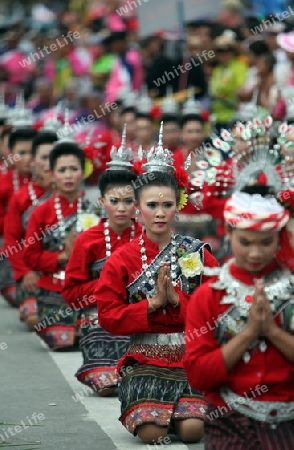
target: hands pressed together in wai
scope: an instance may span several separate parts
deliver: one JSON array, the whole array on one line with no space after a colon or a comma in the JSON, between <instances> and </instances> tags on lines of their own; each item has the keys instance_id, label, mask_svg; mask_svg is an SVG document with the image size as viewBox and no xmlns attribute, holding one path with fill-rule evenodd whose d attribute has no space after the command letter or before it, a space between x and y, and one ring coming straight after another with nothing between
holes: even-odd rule
<instances>
[{"instance_id":1,"label":"hands pressed together in wai","mask_svg":"<svg viewBox=\"0 0 294 450\"><path fill-rule=\"evenodd\" d=\"M154 312L161 307L164 307L170 304L174 307L179 306L180 302L179 296L174 287L172 281L170 271L170 262L164 262L159 270L158 277L157 282L156 280L157 291L156 295L151 299L149 299L149 306L150 312Z\"/></svg>"},{"instance_id":2,"label":"hands pressed together in wai","mask_svg":"<svg viewBox=\"0 0 294 450\"><path fill-rule=\"evenodd\" d=\"M257 337L261 336L265 337L269 337L272 333L278 327L274 319L274 317L269 300L267 298L265 291L265 287L264 280L258 280L256 283L253 298L252 304L250 309L246 326L248 330L252 333L252 336Z\"/></svg>"}]
</instances>

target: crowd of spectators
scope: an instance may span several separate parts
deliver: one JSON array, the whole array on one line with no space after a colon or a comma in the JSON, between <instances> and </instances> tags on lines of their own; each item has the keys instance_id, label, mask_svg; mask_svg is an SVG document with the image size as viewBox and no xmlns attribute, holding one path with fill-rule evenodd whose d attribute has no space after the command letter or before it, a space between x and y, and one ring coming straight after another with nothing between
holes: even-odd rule
<instances>
[{"instance_id":1,"label":"crowd of spectators","mask_svg":"<svg viewBox=\"0 0 294 450\"><path fill-rule=\"evenodd\" d=\"M16 95L20 88L24 89L26 102L36 115L41 115L61 101L78 117L96 109L106 102L114 102L131 92L140 97L144 91L150 97L149 112L143 104L144 113L150 112L153 102L173 92L180 103L187 97L179 95L189 88L193 88L195 97L200 103L202 110L213 114L218 129L231 122L237 110L243 110L245 105L253 101L282 118L288 114L289 105L285 100L294 82L294 71L292 67L294 59L294 12L290 5L283 16L258 18L244 13L244 3L239 0L224 0L221 9L215 17L194 19L185 23L185 32L181 41L166 30L141 38L137 8L129 8L126 0L99 0L89 3L76 0L71 1L67 9L62 10L45 0L31 8L29 18L20 18L11 22L3 22L1 27L0 68L0 86L5 89L5 100L10 105L14 104Z\"/></svg>"}]
</instances>

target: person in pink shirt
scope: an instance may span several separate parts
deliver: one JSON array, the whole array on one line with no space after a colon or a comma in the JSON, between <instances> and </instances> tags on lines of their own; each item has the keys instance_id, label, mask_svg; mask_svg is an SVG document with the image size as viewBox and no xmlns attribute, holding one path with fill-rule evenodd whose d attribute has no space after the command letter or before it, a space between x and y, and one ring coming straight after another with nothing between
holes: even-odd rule
<instances>
[{"instance_id":1,"label":"person in pink shirt","mask_svg":"<svg viewBox=\"0 0 294 450\"><path fill-rule=\"evenodd\" d=\"M18 85L26 82L29 78L33 76L36 70L36 66L34 60L26 56L18 47L20 36L19 34L8 32L6 39L7 45L7 49L5 53L0 57L0 66L7 72L10 83L14 85Z\"/></svg>"},{"instance_id":2,"label":"person in pink shirt","mask_svg":"<svg viewBox=\"0 0 294 450\"><path fill-rule=\"evenodd\" d=\"M119 92L126 88L137 91L141 90L143 79L142 60L138 51L134 49L127 49L127 32L114 32L107 38L110 45L110 51L117 56L117 60L114 65L113 69L105 89L106 97L106 101L111 102L116 101L119 96Z\"/></svg>"}]
</instances>

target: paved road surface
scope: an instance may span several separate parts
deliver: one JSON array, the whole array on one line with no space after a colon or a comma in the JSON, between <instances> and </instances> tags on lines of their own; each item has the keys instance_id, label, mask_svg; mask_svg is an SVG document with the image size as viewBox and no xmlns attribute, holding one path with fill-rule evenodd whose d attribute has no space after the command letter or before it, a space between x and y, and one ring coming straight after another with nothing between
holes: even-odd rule
<instances>
[{"instance_id":1,"label":"paved road surface","mask_svg":"<svg viewBox=\"0 0 294 450\"><path fill-rule=\"evenodd\" d=\"M161 445L151 446L142 444L138 438L133 438L121 425L117 419L119 415L119 403L117 398L98 398L94 393L89 395L86 389L75 379L74 374L81 362L80 352L56 353L48 350L34 333L29 333L23 324L19 322L17 309L10 308L1 297L0 306L0 421L12 424L11 432L15 434L14 441L23 443L23 440L41 441L40 445L36 446L20 447L22 449L51 450L140 450L161 449L165 448L173 450L203 450L203 445L186 445L174 442L166 446ZM0 425L0 443L5 432L11 436L8 425ZM28 427L30 423L34 425L39 418L33 419L39 414L40 426ZM14 430L17 424L26 425L22 431Z\"/></svg>"}]
</instances>

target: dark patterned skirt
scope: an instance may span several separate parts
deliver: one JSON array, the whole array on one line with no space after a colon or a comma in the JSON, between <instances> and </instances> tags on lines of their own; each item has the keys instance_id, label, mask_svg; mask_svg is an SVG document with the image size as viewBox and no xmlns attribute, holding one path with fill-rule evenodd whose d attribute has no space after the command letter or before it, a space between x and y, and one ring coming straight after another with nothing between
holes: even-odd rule
<instances>
[{"instance_id":1,"label":"dark patterned skirt","mask_svg":"<svg viewBox=\"0 0 294 450\"><path fill-rule=\"evenodd\" d=\"M51 349L64 349L72 347L75 345L78 330L77 323L78 313L70 308L65 302L61 294L60 293L39 288L36 296L38 311L38 323L35 327L35 329L38 334L46 343Z\"/></svg>"},{"instance_id":2,"label":"dark patterned skirt","mask_svg":"<svg viewBox=\"0 0 294 450\"><path fill-rule=\"evenodd\" d=\"M16 299L16 284L13 273L12 268L7 258L3 258L2 260L0 257L0 291L3 296L7 302L13 306L17 306Z\"/></svg>"},{"instance_id":3,"label":"dark patterned skirt","mask_svg":"<svg viewBox=\"0 0 294 450\"><path fill-rule=\"evenodd\" d=\"M214 406L209 408L204 426L204 434L205 450L294 450L294 421L288 422L281 422L276 429L272 429L269 425L255 421L235 411L231 411L225 414L220 415Z\"/></svg>"},{"instance_id":4,"label":"dark patterned skirt","mask_svg":"<svg viewBox=\"0 0 294 450\"><path fill-rule=\"evenodd\" d=\"M20 282L16 282L16 302L19 308L20 320L26 322L31 320L37 317L38 315L36 296L36 293L31 293L23 289Z\"/></svg>"},{"instance_id":5,"label":"dark patterned skirt","mask_svg":"<svg viewBox=\"0 0 294 450\"><path fill-rule=\"evenodd\" d=\"M125 336L112 336L98 325L98 315L97 308L92 308L87 310L82 310L80 348L83 355L83 364L76 374L77 379L82 383L91 387L96 392L100 393L104 389L115 388L118 384L118 376L116 370L117 363L126 352L129 345L129 337Z\"/></svg>"},{"instance_id":6,"label":"dark patterned skirt","mask_svg":"<svg viewBox=\"0 0 294 450\"><path fill-rule=\"evenodd\" d=\"M135 362L122 369L122 380L119 393L119 397L121 404L121 415L120 420L127 430L134 435L137 434L136 430L138 426L149 423L164 427L169 427L172 421L193 418L204 420L207 408L207 402L200 393L192 389L188 382L184 369L176 368L163 368L153 365L143 365Z\"/></svg>"}]
</instances>

